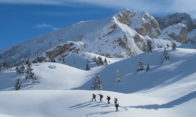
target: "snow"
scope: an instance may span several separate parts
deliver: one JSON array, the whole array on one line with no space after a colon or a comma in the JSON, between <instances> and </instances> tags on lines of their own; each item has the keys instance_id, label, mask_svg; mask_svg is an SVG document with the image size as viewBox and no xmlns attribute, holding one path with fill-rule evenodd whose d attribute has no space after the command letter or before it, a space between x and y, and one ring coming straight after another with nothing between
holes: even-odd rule
<instances>
[{"instance_id":1,"label":"snow","mask_svg":"<svg viewBox=\"0 0 196 117\"><path fill-rule=\"evenodd\" d=\"M168 29L165 31L165 33L170 32L171 33L180 34L182 32L180 32L182 27L185 27L186 29L186 25L181 23L176 24L172 25L166 28Z\"/></svg>"},{"instance_id":2,"label":"snow","mask_svg":"<svg viewBox=\"0 0 196 117\"><path fill-rule=\"evenodd\" d=\"M162 53L162 50L158 50L148 54L144 53L131 58L115 60L109 65L94 67L90 71L86 71L70 66L57 63L45 63L33 64L34 71L39 80L39 83L28 85L30 86L23 86L21 90L12 92L13 88L10 83L14 84L15 79L19 76L14 72L14 68L0 73L0 80L6 84L1 85L0 98L0 116L5 117L57 117L68 116L79 117L77 116L86 117L128 117L126 115L144 117L157 117L155 116L163 117L167 116L178 117L192 117L192 115L196 114L195 108L196 100L196 80L195 78L196 74L195 69L196 49L191 49L177 48L177 51L170 51L171 60L163 64L160 63L160 57ZM92 77L97 73L100 73L103 84L103 91L90 91L91 82ZM151 71L147 72L136 72L137 62L140 58L144 58L144 64L150 63ZM97 102L90 102L92 93L104 95L103 103ZM115 112L115 108L113 102L114 97L118 98L120 106L119 112ZM122 82L118 83L115 82L115 74L118 69L122 78ZM112 96L111 104L106 104L106 96ZM92 53L85 54L91 57L95 55Z\"/></svg>"},{"instance_id":3,"label":"snow","mask_svg":"<svg viewBox=\"0 0 196 117\"><path fill-rule=\"evenodd\" d=\"M42 82L33 87L33 89L71 89L79 86L85 82L88 78L86 75L86 71L82 71L82 70L67 66L61 64L53 63L43 63L41 64L36 65L38 66L34 66L34 72L39 78L39 82ZM43 72L40 72L41 71Z\"/></svg>"},{"instance_id":4,"label":"snow","mask_svg":"<svg viewBox=\"0 0 196 117\"><path fill-rule=\"evenodd\" d=\"M20 117L53 117L51 116L60 117L64 116L69 117L71 116L76 117L114 117L112 116L119 117L125 117L128 115L132 116L149 117L157 117L155 116L163 117L167 116L178 117L187 117L187 114L191 116L195 114L194 108L187 109L187 107L194 107L195 103L195 99L189 101L179 105L172 107L173 103L167 102L165 104L169 106L164 106L164 101L161 99L143 95L137 94L124 94L112 92L102 91L90 91L66 90L52 91L54 90L47 91L41 90L37 91L36 89L32 91L23 91L15 92L17 91L4 92L0 92L0 96L3 98L0 98L0 113L7 116ZM113 104L106 104L105 98L103 103L97 102L90 102L92 93L96 93L97 94L101 93L105 96L109 95L113 98L116 97L119 99L121 107L119 108L119 112L115 112L115 108L114 108ZM152 108L158 106L154 109Z\"/></svg>"},{"instance_id":5,"label":"snow","mask_svg":"<svg viewBox=\"0 0 196 117\"><path fill-rule=\"evenodd\" d=\"M153 16L149 15L149 13L141 11L132 10L128 9L126 9L122 11L116 15L114 16L118 19L119 18L121 18L126 21L124 23L128 25L131 28L135 30L138 29L142 29L147 24L152 26L152 28L148 29L146 30L148 30L147 34L144 34L152 37L156 37L160 34L158 34L160 31L158 24L158 23Z\"/></svg>"},{"instance_id":6,"label":"snow","mask_svg":"<svg viewBox=\"0 0 196 117\"><path fill-rule=\"evenodd\" d=\"M128 37L128 41L127 42L130 47L130 48L135 49L131 51L135 54L139 54L143 52L136 46L136 45L133 39L133 37L138 33L126 25L121 23L114 17L113 16L114 20L114 21L121 29L127 36Z\"/></svg>"},{"instance_id":7,"label":"snow","mask_svg":"<svg viewBox=\"0 0 196 117\"><path fill-rule=\"evenodd\" d=\"M188 34L190 35L188 35L190 40L196 40L196 29L194 29Z\"/></svg>"},{"instance_id":8,"label":"snow","mask_svg":"<svg viewBox=\"0 0 196 117\"><path fill-rule=\"evenodd\" d=\"M179 24L174 24L169 26L163 30L160 36L160 38L171 40L175 40L173 39L168 35L171 34L180 35L182 30L182 28L187 28L185 24L181 23L177 23Z\"/></svg>"}]
</instances>

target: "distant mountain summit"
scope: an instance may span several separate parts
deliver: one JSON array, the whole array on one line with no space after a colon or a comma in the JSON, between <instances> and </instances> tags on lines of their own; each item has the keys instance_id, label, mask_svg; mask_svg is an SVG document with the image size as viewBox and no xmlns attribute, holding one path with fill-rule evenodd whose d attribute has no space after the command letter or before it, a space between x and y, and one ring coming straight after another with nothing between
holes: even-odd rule
<instances>
[{"instance_id":1,"label":"distant mountain summit","mask_svg":"<svg viewBox=\"0 0 196 117\"><path fill-rule=\"evenodd\" d=\"M130 10L126 9L111 17L104 19L100 20L84 21L77 23L65 28L43 35L37 37L25 42L0 52L0 63L8 63L12 66L16 65L20 63L24 60L30 60L35 62L44 61L57 61L66 59L68 56L72 56L73 53L77 54L81 54L87 52L96 54L112 58L112 57L116 57L120 58L133 56L142 53L146 50L146 46L150 43L153 49L171 47L173 42L179 45L188 41L188 36L192 29L194 29L194 23L190 16L186 14L182 14L178 13L164 17L155 18L149 14L145 12Z\"/></svg>"}]
</instances>

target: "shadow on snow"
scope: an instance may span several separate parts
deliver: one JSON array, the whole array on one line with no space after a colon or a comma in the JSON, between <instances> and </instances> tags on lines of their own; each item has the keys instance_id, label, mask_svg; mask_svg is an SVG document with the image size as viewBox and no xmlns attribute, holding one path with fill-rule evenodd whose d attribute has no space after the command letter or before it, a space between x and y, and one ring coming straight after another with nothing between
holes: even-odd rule
<instances>
[{"instance_id":1,"label":"shadow on snow","mask_svg":"<svg viewBox=\"0 0 196 117\"><path fill-rule=\"evenodd\" d=\"M149 109L158 109L167 108L171 108L184 103L192 99L196 98L196 91L192 92L175 100L172 101L165 104L157 105L159 104L149 105L135 106L130 106L127 108L134 108Z\"/></svg>"}]
</instances>

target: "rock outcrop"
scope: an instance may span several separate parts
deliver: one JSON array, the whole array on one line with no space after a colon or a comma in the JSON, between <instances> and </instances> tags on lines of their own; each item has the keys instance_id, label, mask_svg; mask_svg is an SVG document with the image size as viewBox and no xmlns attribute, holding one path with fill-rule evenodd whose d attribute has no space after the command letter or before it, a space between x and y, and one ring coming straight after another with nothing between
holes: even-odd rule
<instances>
[{"instance_id":1,"label":"rock outcrop","mask_svg":"<svg viewBox=\"0 0 196 117\"><path fill-rule=\"evenodd\" d=\"M168 26L172 26L170 25L181 23L186 25L188 30L189 31L190 31L194 28L193 26L193 22L191 17L189 17L191 16L185 13L176 13L174 14L168 15L164 17L156 17L156 18L159 23L160 27L162 30L168 27Z\"/></svg>"},{"instance_id":2,"label":"rock outcrop","mask_svg":"<svg viewBox=\"0 0 196 117\"><path fill-rule=\"evenodd\" d=\"M141 12L130 10L126 9L128 10L125 10L121 12L116 16L119 21L124 24L126 24L137 31L140 34L144 36L148 36L154 38L158 37L160 34L160 30L159 25L155 18L154 17L149 15L149 14L145 12Z\"/></svg>"},{"instance_id":3,"label":"rock outcrop","mask_svg":"<svg viewBox=\"0 0 196 117\"><path fill-rule=\"evenodd\" d=\"M165 39L169 39L171 40L173 39L177 41L178 42L182 43L186 43L188 40L188 30L186 25L181 23L177 23L179 24L174 24L166 28L162 31L162 33L161 37Z\"/></svg>"}]
</instances>

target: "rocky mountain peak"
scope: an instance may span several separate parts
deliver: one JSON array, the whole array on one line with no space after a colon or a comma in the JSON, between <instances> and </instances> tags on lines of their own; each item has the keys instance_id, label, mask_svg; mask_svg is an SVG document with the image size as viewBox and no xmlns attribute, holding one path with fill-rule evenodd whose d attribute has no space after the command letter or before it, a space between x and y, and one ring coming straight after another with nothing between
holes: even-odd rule
<instances>
[{"instance_id":1,"label":"rocky mountain peak","mask_svg":"<svg viewBox=\"0 0 196 117\"><path fill-rule=\"evenodd\" d=\"M155 18L147 13L145 12L137 11L126 9L122 11L115 16L120 22L129 26L134 29L140 34L144 36L148 36L154 38L159 36L160 34L160 30L159 25Z\"/></svg>"}]
</instances>

